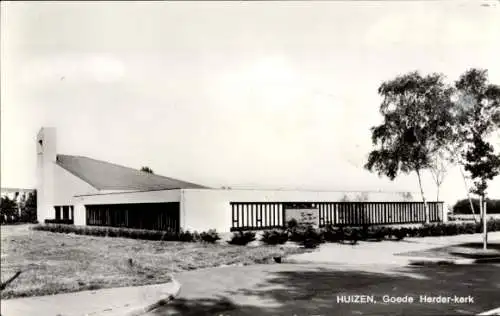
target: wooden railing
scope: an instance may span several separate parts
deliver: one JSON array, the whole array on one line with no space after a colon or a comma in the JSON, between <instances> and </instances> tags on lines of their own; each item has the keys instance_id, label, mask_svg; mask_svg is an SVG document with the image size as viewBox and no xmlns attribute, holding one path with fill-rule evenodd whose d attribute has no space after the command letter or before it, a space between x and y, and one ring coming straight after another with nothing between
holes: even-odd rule
<instances>
[{"instance_id":1,"label":"wooden railing","mask_svg":"<svg viewBox=\"0 0 500 316\"><path fill-rule=\"evenodd\" d=\"M285 213L287 208L297 208L297 207L318 209L318 224L321 228L327 225L344 226L383 225L406 224L416 224L425 223L425 210L423 202L312 202L308 203L298 202L231 202L232 212L232 226L231 230L260 230L276 228L281 228L286 226ZM428 202L430 222L439 222L443 221L443 202Z\"/></svg>"}]
</instances>

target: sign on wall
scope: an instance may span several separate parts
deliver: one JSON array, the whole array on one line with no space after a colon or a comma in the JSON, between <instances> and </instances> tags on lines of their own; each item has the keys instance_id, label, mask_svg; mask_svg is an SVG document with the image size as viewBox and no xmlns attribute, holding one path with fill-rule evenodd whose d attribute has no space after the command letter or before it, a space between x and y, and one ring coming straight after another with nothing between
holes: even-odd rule
<instances>
[{"instance_id":1,"label":"sign on wall","mask_svg":"<svg viewBox=\"0 0 500 316\"><path fill-rule=\"evenodd\" d=\"M319 227L319 208L285 208L285 222L288 223L291 219L295 219L299 225L310 225L314 227Z\"/></svg>"}]
</instances>

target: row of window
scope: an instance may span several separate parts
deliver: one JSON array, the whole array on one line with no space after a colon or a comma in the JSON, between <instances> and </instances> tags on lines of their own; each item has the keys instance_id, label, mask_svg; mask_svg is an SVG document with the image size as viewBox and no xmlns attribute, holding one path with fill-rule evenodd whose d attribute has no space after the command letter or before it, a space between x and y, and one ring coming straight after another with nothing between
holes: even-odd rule
<instances>
[{"instance_id":1,"label":"row of window","mask_svg":"<svg viewBox=\"0 0 500 316\"><path fill-rule=\"evenodd\" d=\"M74 206L70 205L66 205L64 206L54 206L55 212L55 219L58 220L73 220L74 218Z\"/></svg>"}]
</instances>

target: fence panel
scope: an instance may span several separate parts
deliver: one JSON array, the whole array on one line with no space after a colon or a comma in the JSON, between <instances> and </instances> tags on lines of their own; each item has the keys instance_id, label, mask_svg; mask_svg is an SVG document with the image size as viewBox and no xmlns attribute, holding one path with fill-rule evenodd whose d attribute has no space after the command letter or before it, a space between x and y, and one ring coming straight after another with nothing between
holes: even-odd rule
<instances>
[{"instance_id":1,"label":"fence panel","mask_svg":"<svg viewBox=\"0 0 500 316\"><path fill-rule=\"evenodd\" d=\"M310 203L294 202L231 202L232 212L232 225L231 230L258 230L278 228L282 228L286 226L285 219L286 208L293 207L297 207L314 208L318 209L318 223L321 228L328 225L339 226L384 225L401 224L418 224L425 223L425 210L423 202L314 202ZM428 202L429 212L429 220L434 223L443 221L442 215L443 202Z\"/></svg>"}]
</instances>

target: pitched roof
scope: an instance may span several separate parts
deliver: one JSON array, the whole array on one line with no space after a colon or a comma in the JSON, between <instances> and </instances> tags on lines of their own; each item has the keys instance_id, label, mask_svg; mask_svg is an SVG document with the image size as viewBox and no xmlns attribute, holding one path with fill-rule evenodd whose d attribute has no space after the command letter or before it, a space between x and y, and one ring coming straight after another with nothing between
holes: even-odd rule
<instances>
[{"instance_id":1,"label":"pitched roof","mask_svg":"<svg viewBox=\"0 0 500 316\"><path fill-rule=\"evenodd\" d=\"M134 190L143 191L173 189L200 188L207 188L200 185L179 180L148 173L119 165L82 156L57 155L57 164L66 170L89 184L99 190Z\"/></svg>"}]
</instances>

